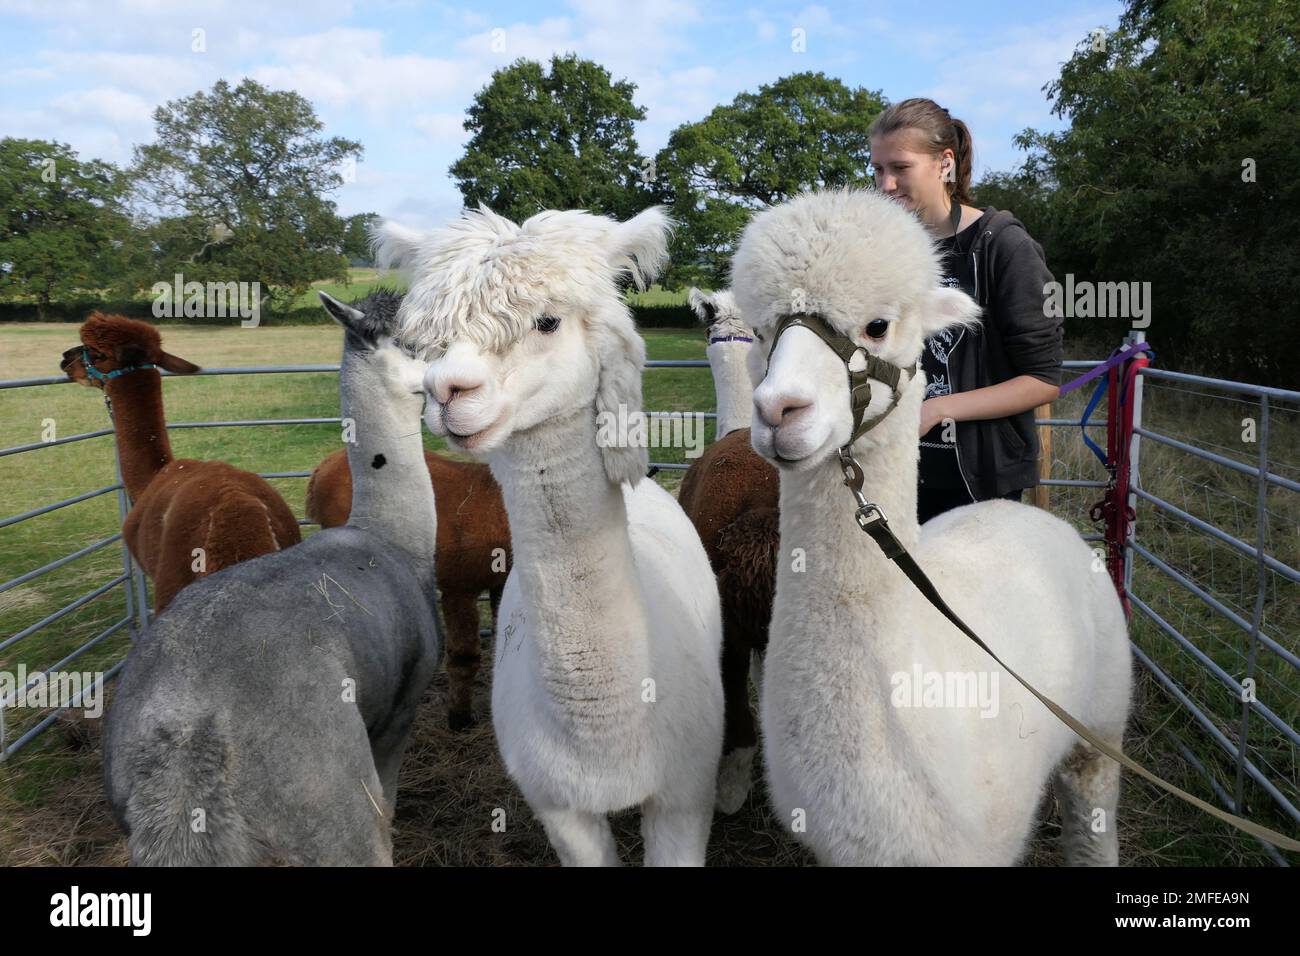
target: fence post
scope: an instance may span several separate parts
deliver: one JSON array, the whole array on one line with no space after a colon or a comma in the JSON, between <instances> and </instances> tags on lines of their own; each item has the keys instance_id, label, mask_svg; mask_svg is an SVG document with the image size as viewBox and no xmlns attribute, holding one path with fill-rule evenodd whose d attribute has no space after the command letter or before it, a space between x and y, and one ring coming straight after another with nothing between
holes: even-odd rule
<instances>
[{"instance_id":1,"label":"fence post","mask_svg":"<svg viewBox=\"0 0 1300 956\"><path fill-rule=\"evenodd\" d=\"M1041 483L1051 477L1052 455L1052 439L1053 427L1049 425L1039 425L1038 430L1040 453L1038 461L1038 472L1039 482L1032 490L1031 500L1034 505L1044 510L1050 510L1050 487ZM1051 419L1052 403L1047 403L1036 407L1035 412L1035 419Z\"/></svg>"},{"instance_id":2,"label":"fence post","mask_svg":"<svg viewBox=\"0 0 1300 956\"><path fill-rule=\"evenodd\" d=\"M1267 537L1267 524L1266 511L1270 407L1268 394L1260 394L1260 419L1257 439L1259 444L1257 490L1257 540L1256 544L1257 582L1257 594L1252 616L1250 636L1244 679L1253 681L1256 663L1258 642L1267 590L1267 567L1265 563L1265 549ZM1251 708L1247 693L1243 693L1241 721L1236 768L1235 801L1238 807L1243 806L1243 796L1245 772L1244 763L1248 742Z\"/></svg>"},{"instance_id":3,"label":"fence post","mask_svg":"<svg viewBox=\"0 0 1300 956\"><path fill-rule=\"evenodd\" d=\"M1124 505L1127 515L1129 508L1136 516L1137 498L1136 489L1141 487L1139 470L1140 458L1140 435L1136 432L1143 422L1143 389L1144 381L1140 369L1150 363L1146 354L1139 354L1132 359L1138 366L1138 373L1134 376L1129 406L1131 418L1130 429L1130 447L1126 449L1128 473L1127 482L1128 493ZM1127 596L1130 591L1132 582L1133 556L1129 544L1136 538L1136 520L1130 523L1125 519L1125 535L1123 546L1124 573L1123 577L1124 603L1127 609ZM1147 341L1143 330L1135 330L1130 337L1130 345Z\"/></svg>"},{"instance_id":4,"label":"fence post","mask_svg":"<svg viewBox=\"0 0 1300 956\"><path fill-rule=\"evenodd\" d=\"M128 577L123 583L126 606L126 615L131 621L130 630L132 641L138 639L142 632L137 617L133 592L134 576L134 562L124 534L121 543L123 573ZM123 528L131 507L125 486L121 466L118 439L114 429L113 438L113 451L116 479L119 486L118 492L119 514L119 528Z\"/></svg>"}]
</instances>

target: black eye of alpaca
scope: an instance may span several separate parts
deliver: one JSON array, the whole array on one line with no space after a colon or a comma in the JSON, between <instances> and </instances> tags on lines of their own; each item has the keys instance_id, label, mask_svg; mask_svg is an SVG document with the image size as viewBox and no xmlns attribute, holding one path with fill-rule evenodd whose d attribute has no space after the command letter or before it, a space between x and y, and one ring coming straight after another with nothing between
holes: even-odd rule
<instances>
[{"instance_id":1,"label":"black eye of alpaca","mask_svg":"<svg viewBox=\"0 0 1300 956\"><path fill-rule=\"evenodd\" d=\"M760 343L765 341L765 340L762 334L755 331L755 336Z\"/></svg>"},{"instance_id":2,"label":"black eye of alpaca","mask_svg":"<svg viewBox=\"0 0 1300 956\"><path fill-rule=\"evenodd\" d=\"M882 337L886 334L889 324L887 320L881 319L877 319L870 322L866 327L866 334L871 338L877 339Z\"/></svg>"},{"instance_id":3,"label":"black eye of alpaca","mask_svg":"<svg viewBox=\"0 0 1300 956\"><path fill-rule=\"evenodd\" d=\"M535 321L534 326L536 329L544 334L550 334L556 331L560 324L560 318L548 315L544 315Z\"/></svg>"}]
</instances>

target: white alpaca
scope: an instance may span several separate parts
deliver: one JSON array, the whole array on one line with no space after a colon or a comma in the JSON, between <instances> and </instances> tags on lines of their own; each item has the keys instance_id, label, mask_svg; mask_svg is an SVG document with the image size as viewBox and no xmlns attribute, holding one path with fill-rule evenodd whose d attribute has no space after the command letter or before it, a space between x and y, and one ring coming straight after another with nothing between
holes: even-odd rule
<instances>
[{"instance_id":1,"label":"white alpaca","mask_svg":"<svg viewBox=\"0 0 1300 956\"><path fill-rule=\"evenodd\" d=\"M708 343L706 351L715 385L717 418L715 441L733 431L750 426L753 387L746 366L747 359L753 349L753 331L744 323L730 290L720 290L709 294L693 287L688 294L688 303L708 329Z\"/></svg>"},{"instance_id":2,"label":"white alpaca","mask_svg":"<svg viewBox=\"0 0 1300 956\"><path fill-rule=\"evenodd\" d=\"M1013 864L1025 848L1046 783L1054 771L1068 862L1115 865L1119 766L1081 741L934 609L856 523L835 453L853 431L845 366L815 333L791 326L777 343L754 397L753 446L781 469L780 529L783 552L804 548L806 571L780 562L761 705L765 761L776 812L826 864ZM998 499L953 510L918 528L916 510L919 412L925 377L908 372L901 380L899 405L852 446L865 474L864 490L952 607L1009 665L1118 749L1128 713L1131 663L1124 616L1106 572L1093 569L1093 554L1070 526L1039 509ZM749 224L733 263L734 285L744 316L770 344L777 320L794 311L814 312L875 356L911 370L926 336L952 324L973 324L978 309L961 291L940 288L937 255L920 223L879 193L839 191L808 194L757 215ZM930 677L982 673L998 689L996 708L975 707L933 694ZM866 421L886 410L893 393L874 378ZM917 675L927 681L925 694L911 693Z\"/></svg>"},{"instance_id":3,"label":"white alpaca","mask_svg":"<svg viewBox=\"0 0 1300 956\"><path fill-rule=\"evenodd\" d=\"M618 292L617 276L628 271L641 286L664 259L669 221L656 207L623 224L581 212L542 212L518 226L482 208L427 236L389 225L381 232L380 259L405 265L412 283L399 316L405 342L431 348L434 359L425 378L428 426L453 446L487 459L503 490L515 556L499 610L492 694L493 723L504 762L566 866L619 863L607 813L640 805L648 865L704 865L721 746L723 707L719 667L721 624L716 584L696 532L673 498L646 475L645 443L619 444L617 426L640 413L644 345Z\"/></svg>"}]
</instances>

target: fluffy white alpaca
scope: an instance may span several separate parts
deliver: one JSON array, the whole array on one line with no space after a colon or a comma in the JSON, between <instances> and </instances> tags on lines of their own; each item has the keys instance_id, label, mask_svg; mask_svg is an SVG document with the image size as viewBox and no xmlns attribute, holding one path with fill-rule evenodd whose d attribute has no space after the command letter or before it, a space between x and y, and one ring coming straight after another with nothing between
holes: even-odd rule
<instances>
[{"instance_id":1,"label":"fluffy white alpaca","mask_svg":"<svg viewBox=\"0 0 1300 956\"><path fill-rule=\"evenodd\" d=\"M1054 771L1063 820L1065 854L1070 863L1115 864L1119 765L1084 744L933 608L856 523L835 453L853 431L845 367L823 341L806 328L792 327L781 336L754 396L753 445L781 469L780 530L783 550L805 548L806 571L780 562L761 705L765 760L775 809L825 864L1012 864L1024 850L1046 782ZM952 607L1008 664L1118 748L1129 706L1131 661L1124 616L1106 572L1094 569L1092 552L1069 525L1039 509L999 499L959 508L917 528L916 507L919 412L925 380L919 373L902 378L899 406L852 446L866 476L864 490ZM924 337L954 323L973 324L978 309L961 291L940 288L937 256L919 221L881 194L840 191L807 194L753 217L732 264L742 314L768 342L781 315L812 310L873 354L907 369L916 365ZM920 676L969 674L997 689L996 707L960 706L909 686ZM886 409L892 390L873 379L868 419ZM883 334L869 339L865 328L877 318L888 321Z\"/></svg>"},{"instance_id":2,"label":"fluffy white alpaca","mask_svg":"<svg viewBox=\"0 0 1300 956\"><path fill-rule=\"evenodd\" d=\"M618 445L617 424L640 412L644 347L616 285L619 274L628 271L641 286L664 259L669 221L656 207L623 224L581 212L543 212L519 226L482 208L427 236L389 225L380 234L380 258L404 265L412 281L399 316L405 343L431 348L434 359L425 378L428 426L453 446L487 459L504 492L515 556L499 610L492 694L493 723L504 762L566 866L618 863L607 813L640 805L648 865L704 865L722 737L723 704L719 671L721 624L716 584L698 536L674 499L646 475L645 444Z\"/></svg>"},{"instance_id":3,"label":"fluffy white alpaca","mask_svg":"<svg viewBox=\"0 0 1300 956\"><path fill-rule=\"evenodd\" d=\"M706 351L715 385L717 415L715 441L733 431L750 426L753 387L747 371L746 362L754 344L753 332L743 321L730 290L720 290L708 294L692 287L688 294L688 303L708 329L709 340Z\"/></svg>"}]
</instances>

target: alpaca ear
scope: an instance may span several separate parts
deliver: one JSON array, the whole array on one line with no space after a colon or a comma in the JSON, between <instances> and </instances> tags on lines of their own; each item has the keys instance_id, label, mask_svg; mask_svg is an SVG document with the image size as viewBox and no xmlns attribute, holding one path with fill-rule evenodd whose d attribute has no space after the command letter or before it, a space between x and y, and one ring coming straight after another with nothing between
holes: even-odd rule
<instances>
[{"instance_id":1,"label":"alpaca ear","mask_svg":"<svg viewBox=\"0 0 1300 956\"><path fill-rule=\"evenodd\" d=\"M376 266L381 269L397 268L404 269L410 265L415 253L424 239L424 235L416 230L391 221L386 221L371 228L370 235Z\"/></svg>"},{"instance_id":2,"label":"alpaca ear","mask_svg":"<svg viewBox=\"0 0 1300 956\"><path fill-rule=\"evenodd\" d=\"M628 274L639 291L643 291L654 279L667 258L667 243L674 225L660 205L645 210L626 222L613 224L611 263L616 271Z\"/></svg>"},{"instance_id":3,"label":"alpaca ear","mask_svg":"<svg viewBox=\"0 0 1300 956\"><path fill-rule=\"evenodd\" d=\"M317 291L323 305L332 318L346 329L360 333L362 323L365 318L364 313L330 296L322 291Z\"/></svg>"},{"instance_id":4,"label":"alpaca ear","mask_svg":"<svg viewBox=\"0 0 1300 956\"><path fill-rule=\"evenodd\" d=\"M645 476L648 468L648 451L645 439L645 430L632 425L625 435L619 427L624 423L635 423L642 413L642 371L645 360L645 345L629 318L624 317L610 324L600 323L595 328L595 343L600 365L595 404L599 423L603 423L597 434L604 437L600 449L607 478L613 484L629 483L633 486Z\"/></svg>"},{"instance_id":5,"label":"alpaca ear","mask_svg":"<svg viewBox=\"0 0 1300 956\"><path fill-rule=\"evenodd\" d=\"M702 291L692 286L688 293L688 304L700 319L702 324L712 324L716 317L716 307Z\"/></svg>"},{"instance_id":6,"label":"alpaca ear","mask_svg":"<svg viewBox=\"0 0 1300 956\"><path fill-rule=\"evenodd\" d=\"M166 352L162 352L161 357L156 364L162 368L174 374L182 375L187 374L194 374L201 371L200 367L181 358Z\"/></svg>"},{"instance_id":7,"label":"alpaca ear","mask_svg":"<svg viewBox=\"0 0 1300 956\"><path fill-rule=\"evenodd\" d=\"M945 329L955 327L973 328L979 324L981 309L970 296L958 289L946 287L938 287L925 295L920 307L922 331L923 337L927 338L936 333Z\"/></svg>"}]
</instances>

